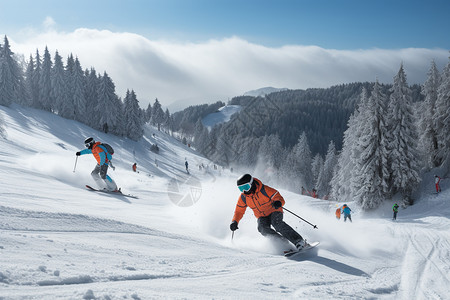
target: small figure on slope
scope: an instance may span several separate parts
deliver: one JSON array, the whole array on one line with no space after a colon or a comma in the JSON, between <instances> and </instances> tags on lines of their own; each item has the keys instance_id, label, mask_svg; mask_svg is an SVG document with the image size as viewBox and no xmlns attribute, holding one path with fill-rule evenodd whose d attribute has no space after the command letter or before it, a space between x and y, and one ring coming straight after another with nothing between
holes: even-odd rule
<instances>
[{"instance_id":1,"label":"small figure on slope","mask_svg":"<svg viewBox=\"0 0 450 300\"><path fill-rule=\"evenodd\" d=\"M351 215L351 210L345 203L342 208L342 212L344 215L344 222L346 222L347 218L352 222Z\"/></svg>"},{"instance_id":2,"label":"small figure on slope","mask_svg":"<svg viewBox=\"0 0 450 300\"><path fill-rule=\"evenodd\" d=\"M335 212L336 218L338 220L340 220L341 214L341 209L342 208L338 207Z\"/></svg>"},{"instance_id":3,"label":"small figure on slope","mask_svg":"<svg viewBox=\"0 0 450 300\"><path fill-rule=\"evenodd\" d=\"M441 178L437 175L435 175L435 181L436 193L437 193L441 192L440 182Z\"/></svg>"},{"instance_id":4,"label":"small figure on slope","mask_svg":"<svg viewBox=\"0 0 450 300\"><path fill-rule=\"evenodd\" d=\"M288 240L299 250L303 249L307 244L300 234L283 221L283 211L282 207L285 201L278 191L275 189L263 184L259 179L253 177L249 174L245 174L237 180L238 189L241 191L235 210L230 228L233 232L238 229L238 225L248 206L252 209L255 216L257 218L258 230L262 235L283 241Z\"/></svg>"},{"instance_id":5,"label":"small figure on slope","mask_svg":"<svg viewBox=\"0 0 450 300\"><path fill-rule=\"evenodd\" d=\"M185 163L186 171L189 175L189 168L188 167L189 165L186 159Z\"/></svg>"},{"instance_id":6,"label":"small figure on slope","mask_svg":"<svg viewBox=\"0 0 450 300\"><path fill-rule=\"evenodd\" d=\"M137 163L134 163L132 166L132 169L135 173L137 170Z\"/></svg>"},{"instance_id":7,"label":"small figure on slope","mask_svg":"<svg viewBox=\"0 0 450 300\"><path fill-rule=\"evenodd\" d=\"M393 220L396 220L399 206L396 202L393 206Z\"/></svg>"},{"instance_id":8,"label":"small figure on slope","mask_svg":"<svg viewBox=\"0 0 450 300\"><path fill-rule=\"evenodd\" d=\"M76 152L77 157L78 156L86 154L93 154L96 160L97 160L97 164L91 174L94 180L100 189L104 189L110 191L118 192L117 186L113 179L107 174L109 164L112 158L111 154L109 154L105 147L101 145L101 142L96 142L91 136L85 140L86 149ZM104 184L107 184L105 189Z\"/></svg>"}]
</instances>

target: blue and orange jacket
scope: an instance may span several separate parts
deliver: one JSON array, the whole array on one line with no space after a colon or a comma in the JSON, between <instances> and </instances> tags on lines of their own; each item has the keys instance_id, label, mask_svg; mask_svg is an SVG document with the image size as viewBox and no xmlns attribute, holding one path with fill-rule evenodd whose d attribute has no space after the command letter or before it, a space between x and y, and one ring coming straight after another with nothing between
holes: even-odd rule
<instances>
[{"instance_id":1,"label":"blue and orange jacket","mask_svg":"<svg viewBox=\"0 0 450 300\"><path fill-rule=\"evenodd\" d=\"M92 149L88 149L88 148L81 151L80 150L80 155L88 154L92 153L97 161L99 165L102 165L110 163L109 162L112 158L111 154L108 153L105 147L101 145L101 142L97 142L93 145Z\"/></svg>"},{"instance_id":2,"label":"blue and orange jacket","mask_svg":"<svg viewBox=\"0 0 450 300\"><path fill-rule=\"evenodd\" d=\"M345 217L345 215L349 216L351 212L351 209L347 206L343 206L342 212L344 215Z\"/></svg>"},{"instance_id":3,"label":"blue and orange jacket","mask_svg":"<svg viewBox=\"0 0 450 300\"><path fill-rule=\"evenodd\" d=\"M276 201L281 201L283 206L285 204L285 200L283 198L277 190L266 185L263 185L259 179L254 178L253 182L256 186L255 192L250 194L241 193L237 203L232 221L239 222L242 218L245 213L247 207L251 208L256 218L268 216L272 213L276 211L283 212L282 208L275 209L272 205Z\"/></svg>"}]
</instances>

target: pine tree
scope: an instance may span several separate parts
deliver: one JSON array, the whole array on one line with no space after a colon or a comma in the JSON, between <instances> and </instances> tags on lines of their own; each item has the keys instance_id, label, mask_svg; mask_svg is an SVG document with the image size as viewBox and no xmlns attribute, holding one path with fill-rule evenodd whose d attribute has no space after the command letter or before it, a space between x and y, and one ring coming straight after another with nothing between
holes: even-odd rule
<instances>
[{"instance_id":1,"label":"pine tree","mask_svg":"<svg viewBox=\"0 0 450 300\"><path fill-rule=\"evenodd\" d=\"M404 205L409 205L414 204L411 196L414 189L420 181L419 174L419 157L417 147L417 131L411 101L411 91L408 86L406 80L406 76L402 64L399 71L394 78L394 83L391 92L389 104L388 108L389 112L389 133L388 137L390 153L389 152L390 163L391 183L392 193L400 192L403 196Z\"/></svg>"},{"instance_id":2,"label":"pine tree","mask_svg":"<svg viewBox=\"0 0 450 300\"><path fill-rule=\"evenodd\" d=\"M99 79L94 68L91 68L90 71L84 72L88 74L85 76L86 80L85 96L86 102L86 123L90 126L98 130L102 130L103 129L100 125L98 121L98 111L96 110L98 107L98 95Z\"/></svg>"},{"instance_id":3,"label":"pine tree","mask_svg":"<svg viewBox=\"0 0 450 300\"><path fill-rule=\"evenodd\" d=\"M433 61L430 69L428 73L428 77L422 87L422 94L426 97L420 108L420 112L418 112L419 120L419 126L420 146L421 152L424 156L424 163L427 168L439 167L440 162L437 155L438 147L438 134L435 121L436 108L436 104L438 97L438 89L441 83L441 77L434 61Z\"/></svg>"},{"instance_id":4,"label":"pine tree","mask_svg":"<svg viewBox=\"0 0 450 300\"><path fill-rule=\"evenodd\" d=\"M140 114L140 110L137 98L133 89L131 92L127 90L125 99L124 104L124 115L126 130L126 136L135 141L139 140L143 135L142 120Z\"/></svg>"},{"instance_id":5,"label":"pine tree","mask_svg":"<svg viewBox=\"0 0 450 300\"><path fill-rule=\"evenodd\" d=\"M32 55L30 55L30 59L27 65L27 67L25 73L25 87L27 91L28 96L28 100L26 104L26 106L34 107L35 106L33 102L33 76L35 69L34 61Z\"/></svg>"},{"instance_id":6,"label":"pine tree","mask_svg":"<svg viewBox=\"0 0 450 300\"><path fill-rule=\"evenodd\" d=\"M437 160L444 168L447 176L450 171L450 60L445 67L442 73L442 81L438 89L438 95L436 103L436 108L434 116L436 129L437 133L438 147L437 154L436 153Z\"/></svg>"},{"instance_id":7,"label":"pine tree","mask_svg":"<svg viewBox=\"0 0 450 300\"><path fill-rule=\"evenodd\" d=\"M162 125L164 121L164 111L163 111L160 103L156 97L152 110L152 124L157 126L158 127L158 131L160 131L161 127L161 123Z\"/></svg>"},{"instance_id":8,"label":"pine tree","mask_svg":"<svg viewBox=\"0 0 450 300\"><path fill-rule=\"evenodd\" d=\"M69 100L68 95L66 75L63 63L62 58L56 50L54 61L54 65L52 69L51 76L51 81L52 91L51 89L52 97L55 102L54 108L57 113L62 117L70 119L74 119L74 111L73 102Z\"/></svg>"},{"instance_id":9,"label":"pine tree","mask_svg":"<svg viewBox=\"0 0 450 300\"><path fill-rule=\"evenodd\" d=\"M76 58L71 78L72 78L72 85L73 89L71 94L73 103L75 110L75 120L85 123L86 121L86 114L87 112L86 107L87 105L85 95L85 86L86 86L84 74L78 58Z\"/></svg>"},{"instance_id":10,"label":"pine tree","mask_svg":"<svg viewBox=\"0 0 450 300\"><path fill-rule=\"evenodd\" d=\"M47 111L52 112L54 108L54 102L52 96L51 75L52 63L50 54L47 47L45 47L44 55L42 63L42 68L40 69L39 86L39 98L40 108Z\"/></svg>"},{"instance_id":11,"label":"pine tree","mask_svg":"<svg viewBox=\"0 0 450 300\"><path fill-rule=\"evenodd\" d=\"M13 56L14 54L10 48L9 42L6 36L4 38L4 43L0 50L0 105L8 106L19 96L18 93L20 86L20 79L21 73L18 65Z\"/></svg>"},{"instance_id":12,"label":"pine tree","mask_svg":"<svg viewBox=\"0 0 450 300\"><path fill-rule=\"evenodd\" d=\"M360 138L356 141L355 146L359 155L353 158L354 171L352 178L353 196L363 209L369 209L378 207L388 195L389 191L389 183L388 158L389 152L386 134L388 130L385 118L386 112L387 98L382 92L378 81L374 84L374 89L366 104L362 108L366 110L362 114L365 118L359 120L362 129Z\"/></svg>"},{"instance_id":13,"label":"pine tree","mask_svg":"<svg viewBox=\"0 0 450 300\"><path fill-rule=\"evenodd\" d=\"M317 180L316 189L320 195L325 198L330 194L331 190L331 181L333 177L334 170L337 163L337 158L335 146L334 142L330 141L328 148L327 154L324 161L323 168L321 169Z\"/></svg>"},{"instance_id":14,"label":"pine tree","mask_svg":"<svg viewBox=\"0 0 450 300\"><path fill-rule=\"evenodd\" d=\"M318 179L320 172L322 169L324 165L324 160L322 156L318 153L317 152L312 161L311 170L313 182L313 186L316 187L318 182Z\"/></svg>"},{"instance_id":15,"label":"pine tree","mask_svg":"<svg viewBox=\"0 0 450 300\"><path fill-rule=\"evenodd\" d=\"M121 110L120 105L118 106L118 101L117 97L115 93L115 86L114 84L106 72L104 72L103 76L99 79L98 94L98 103L95 109L96 113L95 119L99 127L102 128L106 125L111 131L115 133L120 132L120 126L121 121L119 117Z\"/></svg>"},{"instance_id":16,"label":"pine tree","mask_svg":"<svg viewBox=\"0 0 450 300\"><path fill-rule=\"evenodd\" d=\"M311 172L311 167L312 161L311 152L306 134L304 131L299 138L297 144L293 148L293 152L295 160L294 163L294 170L296 174L295 180L296 184L294 188L297 191L299 191L302 185L303 186L308 189L313 187Z\"/></svg>"}]
</instances>

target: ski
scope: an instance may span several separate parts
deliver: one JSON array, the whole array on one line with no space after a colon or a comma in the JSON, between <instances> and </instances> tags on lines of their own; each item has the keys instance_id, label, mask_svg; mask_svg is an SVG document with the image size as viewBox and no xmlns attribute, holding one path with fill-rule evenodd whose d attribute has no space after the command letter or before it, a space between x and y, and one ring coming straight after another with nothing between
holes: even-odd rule
<instances>
[{"instance_id":1,"label":"ski","mask_svg":"<svg viewBox=\"0 0 450 300\"><path fill-rule=\"evenodd\" d=\"M291 256L305 252L311 249L316 247L316 246L320 244L320 242L315 242L311 243L308 243L305 247L300 250L291 250L285 251L284 256L287 257L291 257Z\"/></svg>"},{"instance_id":2,"label":"ski","mask_svg":"<svg viewBox=\"0 0 450 300\"><path fill-rule=\"evenodd\" d=\"M115 191L100 190L92 187L88 185L86 185L86 188L89 190L103 193L110 194L118 195L131 198L138 199L138 197L130 194L126 194L122 193L120 189L117 192Z\"/></svg>"}]
</instances>

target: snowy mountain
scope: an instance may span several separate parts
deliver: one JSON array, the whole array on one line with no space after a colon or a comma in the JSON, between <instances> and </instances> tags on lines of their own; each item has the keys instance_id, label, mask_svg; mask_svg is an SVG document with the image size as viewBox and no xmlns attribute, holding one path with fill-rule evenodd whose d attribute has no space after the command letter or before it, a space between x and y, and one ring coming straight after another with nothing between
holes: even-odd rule
<instances>
[{"instance_id":1,"label":"snowy mountain","mask_svg":"<svg viewBox=\"0 0 450 300\"><path fill-rule=\"evenodd\" d=\"M12 105L11 109L0 105L0 118L5 137L0 137L0 299L446 299L450 293L450 201L450 183L448 177L442 181L442 194L433 194L432 173L423 180L420 197L414 206L399 210L397 222L391 221L392 203L387 203L374 212L363 213L350 201L346 202L353 210L353 223L335 220L334 211L343 203L333 203L280 190L286 201L285 207L318 226L317 230L286 211L284 219L308 240L322 242L316 249L290 259L281 255L287 245L276 245L258 233L252 211L247 211L232 239L229 225L239 193L235 185L237 175L221 168L215 170L208 161L183 144L152 127L146 127L144 138L137 142L95 131L84 125L41 111ZM108 171L125 193L136 195L138 199L88 191L83 185L94 184L90 174L96 162L90 154L76 158L75 153L84 147L83 142L87 135L108 143L115 148L114 161L117 169ZM159 155L148 150L152 143L160 147ZM189 161L190 175L185 170L184 161ZM138 166L136 173L130 168L135 161ZM211 165L200 171L198 164Z\"/></svg>"},{"instance_id":2,"label":"snowy mountain","mask_svg":"<svg viewBox=\"0 0 450 300\"><path fill-rule=\"evenodd\" d=\"M267 87L263 87L265 88L261 88L254 90L249 91L245 93L244 92L244 96L251 96L255 97L264 96L268 94L276 92L283 91L287 90L287 88L281 88Z\"/></svg>"},{"instance_id":3,"label":"snowy mountain","mask_svg":"<svg viewBox=\"0 0 450 300\"><path fill-rule=\"evenodd\" d=\"M227 122L229 121L232 115L240 111L241 110L241 106L237 105L227 105L222 107L215 112L207 115L207 116L202 119L202 123L204 127L210 128L214 127L214 125Z\"/></svg>"}]
</instances>

